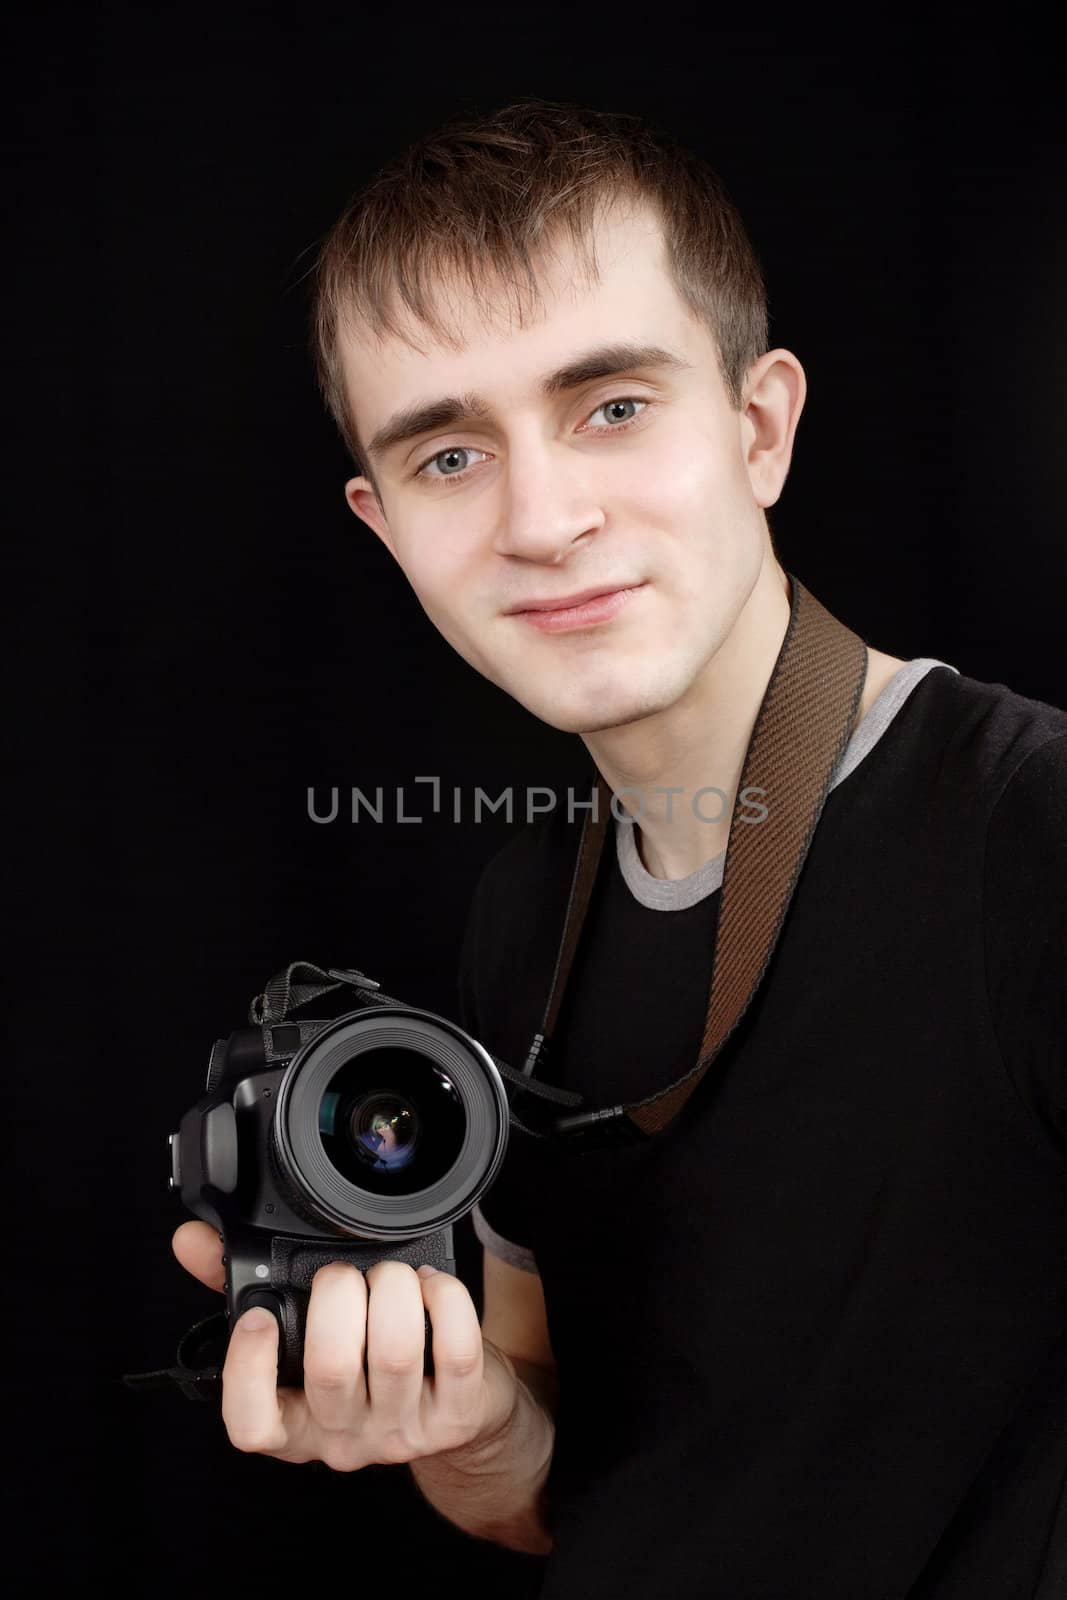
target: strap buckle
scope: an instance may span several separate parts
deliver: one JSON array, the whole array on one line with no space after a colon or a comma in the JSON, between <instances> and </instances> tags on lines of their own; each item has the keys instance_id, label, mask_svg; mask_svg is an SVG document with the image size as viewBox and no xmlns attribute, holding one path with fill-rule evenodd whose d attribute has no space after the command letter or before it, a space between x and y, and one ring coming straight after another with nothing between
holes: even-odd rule
<instances>
[{"instance_id":1,"label":"strap buckle","mask_svg":"<svg viewBox=\"0 0 1067 1600\"><path fill-rule=\"evenodd\" d=\"M612 1107L567 1114L556 1118L553 1125L557 1140L567 1147L579 1147L584 1149L614 1148L648 1143L649 1136L634 1124L626 1114L626 1108L620 1104Z\"/></svg>"}]
</instances>

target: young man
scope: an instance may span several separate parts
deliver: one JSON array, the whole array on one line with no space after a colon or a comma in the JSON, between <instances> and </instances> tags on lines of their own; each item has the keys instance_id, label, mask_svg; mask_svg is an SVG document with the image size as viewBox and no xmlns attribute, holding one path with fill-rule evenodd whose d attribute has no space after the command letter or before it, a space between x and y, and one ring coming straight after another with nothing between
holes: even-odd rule
<instances>
[{"instance_id":1,"label":"young man","mask_svg":"<svg viewBox=\"0 0 1067 1600\"><path fill-rule=\"evenodd\" d=\"M236 1447L350 1470L373 1461L406 1461L426 1498L471 1533L546 1556L545 1600L582 1595L781 1600L1023 1600L1060 1581L1067 1440L1067 1094L1063 970L1067 896L1067 713L968 677L933 656L907 661L870 648L862 696L773 959L743 1023L672 1127L640 1146L572 1154L513 1134L502 1175L473 1215L486 1254L483 1325L462 1283L385 1261L366 1275L325 1267L312 1288L302 1392L275 1391L276 1328L236 1325L226 1359L223 1416ZM766 514L783 492L806 383L796 355L767 347L764 285L739 218L704 164L633 120L530 101L428 138L353 202L323 245L317 278L316 351L323 389L359 470L344 488L351 510L386 543L434 625L466 660L547 724L577 734L619 801L544 1077L603 1106L652 1094L692 1067L700 1047L724 859L743 761L789 619L792 588L775 552ZM562 804L490 860L474 895L459 974L464 1026L505 1061L522 1062L547 995L583 816ZM179 1260L218 1286L218 1236L193 1221L174 1235ZM421 1377L423 1304L434 1322L435 1380Z\"/></svg>"}]
</instances>

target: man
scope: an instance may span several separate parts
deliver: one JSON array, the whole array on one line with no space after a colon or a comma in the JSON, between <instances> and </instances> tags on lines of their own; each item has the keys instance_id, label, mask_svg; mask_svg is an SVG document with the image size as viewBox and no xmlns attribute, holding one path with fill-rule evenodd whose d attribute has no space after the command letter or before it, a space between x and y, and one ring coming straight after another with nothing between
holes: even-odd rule
<instances>
[{"instance_id":1,"label":"man","mask_svg":"<svg viewBox=\"0 0 1067 1600\"><path fill-rule=\"evenodd\" d=\"M1033 1596L1064 1558L1059 1499L1067 1462L1067 1088L1062 964L1067 880L1067 714L925 656L910 662L871 648L862 697L774 957L742 1026L671 1129L638 1147L569 1155L514 1134L501 1176L473 1215L486 1254L483 1324L458 1280L382 1261L364 1277L335 1264L317 1274L308 1313L304 1391L275 1390L276 1328L236 1324L224 1371L223 1417L236 1447L350 1470L374 1461L404 1462L441 1514L476 1535L548 1557L542 1594L784 1600ZM766 518L782 492L807 385L797 356L767 345L763 282L739 218L705 165L636 122L533 101L427 138L351 204L319 255L315 332L321 384L358 468L345 498L393 554L431 621L464 659L546 723L579 735L619 806L544 1076L603 1106L653 1093L692 1066L700 1043L723 866L743 761L789 618L791 594ZM521 1063L546 998L582 817L564 807L512 839L484 870L470 910L460 975L463 1024L504 1060ZM218 1236L193 1221L174 1234L179 1260L219 1287ZM433 1321L435 1380L422 1379L423 1305Z\"/></svg>"}]
</instances>

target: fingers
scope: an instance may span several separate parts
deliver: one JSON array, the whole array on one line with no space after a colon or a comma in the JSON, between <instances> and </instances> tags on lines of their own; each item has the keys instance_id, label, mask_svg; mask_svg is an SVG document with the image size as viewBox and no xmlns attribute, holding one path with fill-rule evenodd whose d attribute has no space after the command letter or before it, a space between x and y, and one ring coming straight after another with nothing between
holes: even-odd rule
<instances>
[{"instance_id":1,"label":"fingers","mask_svg":"<svg viewBox=\"0 0 1067 1600\"><path fill-rule=\"evenodd\" d=\"M362 1428L367 1414L367 1385L363 1370L368 1292L362 1271L350 1262L336 1261L318 1269L313 1278L307 1309L303 1353L304 1391L313 1420L327 1434Z\"/></svg>"},{"instance_id":2,"label":"fingers","mask_svg":"<svg viewBox=\"0 0 1067 1600\"><path fill-rule=\"evenodd\" d=\"M195 1220L181 1224L171 1239L173 1253L184 1268L205 1285L220 1292L224 1291L225 1270L222 1263L223 1246L218 1232L203 1221Z\"/></svg>"},{"instance_id":3,"label":"fingers","mask_svg":"<svg viewBox=\"0 0 1067 1600\"><path fill-rule=\"evenodd\" d=\"M288 1441L277 1387L279 1331L275 1315L263 1307L255 1307L237 1320L230 1336L222 1377L223 1384L222 1415L231 1443L239 1450L283 1455Z\"/></svg>"},{"instance_id":4,"label":"fingers","mask_svg":"<svg viewBox=\"0 0 1067 1600\"><path fill-rule=\"evenodd\" d=\"M278 1389L279 1330L274 1314L259 1307L236 1320L230 1337L222 1377L222 1415L230 1440L238 1450L268 1454L292 1461L322 1460L335 1470L352 1471L372 1462L401 1462L470 1443L505 1425L515 1392L514 1373L505 1362L487 1362L478 1315L465 1284L447 1272L434 1272L423 1279L407 1263L383 1258L364 1273L350 1262L338 1260L319 1268L312 1281L304 1326L302 1390ZM214 1288L223 1288L222 1246L217 1233L201 1221L180 1226L171 1240L176 1257L189 1271ZM424 1375L425 1315L431 1322L434 1376L429 1382Z\"/></svg>"},{"instance_id":5,"label":"fingers","mask_svg":"<svg viewBox=\"0 0 1067 1600\"><path fill-rule=\"evenodd\" d=\"M440 1441L439 1448L455 1447L469 1441L494 1419L486 1415L483 1338L477 1312L465 1284L447 1272L435 1271L421 1280L421 1292L431 1321L434 1376L423 1397L424 1429Z\"/></svg>"},{"instance_id":6,"label":"fingers","mask_svg":"<svg viewBox=\"0 0 1067 1600\"><path fill-rule=\"evenodd\" d=\"M421 1402L424 1380L425 1321L421 1282L409 1264L387 1259L376 1262L365 1274L369 1295L367 1315L367 1382L377 1456L380 1461L407 1461L418 1451Z\"/></svg>"}]
</instances>

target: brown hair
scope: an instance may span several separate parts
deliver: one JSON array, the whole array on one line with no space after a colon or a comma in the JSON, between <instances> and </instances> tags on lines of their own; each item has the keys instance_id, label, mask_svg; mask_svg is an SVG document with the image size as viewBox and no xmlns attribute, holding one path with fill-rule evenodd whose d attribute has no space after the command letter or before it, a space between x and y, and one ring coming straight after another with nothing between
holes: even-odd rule
<instances>
[{"instance_id":1,"label":"brown hair","mask_svg":"<svg viewBox=\"0 0 1067 1600\"><path fill-rule=\"evenodd\" d=\"M347 324L380 339L393 335L412 345L394 312L398 302L442 343L456 348L456 340L435 310L431 289L442 277L459 272L484 305L490 288L513 289L521 267L533 305L540 305L534 258L566 227L587 273L597 274L592 232L599 208L619 200L650 203L661 220L670 272L682 300L711 328L730 402L740 410L745 373L768 348L767 298L758 258L721 180L708 164L662 130L632 115L591 110L561 102L526 97L483 116L455 118L424 136L356 193L323 239L312 271L311 353L321 394L355 463L378 490L356 430L345 389L339 334Z\"/></svg>"}]
</instances>

